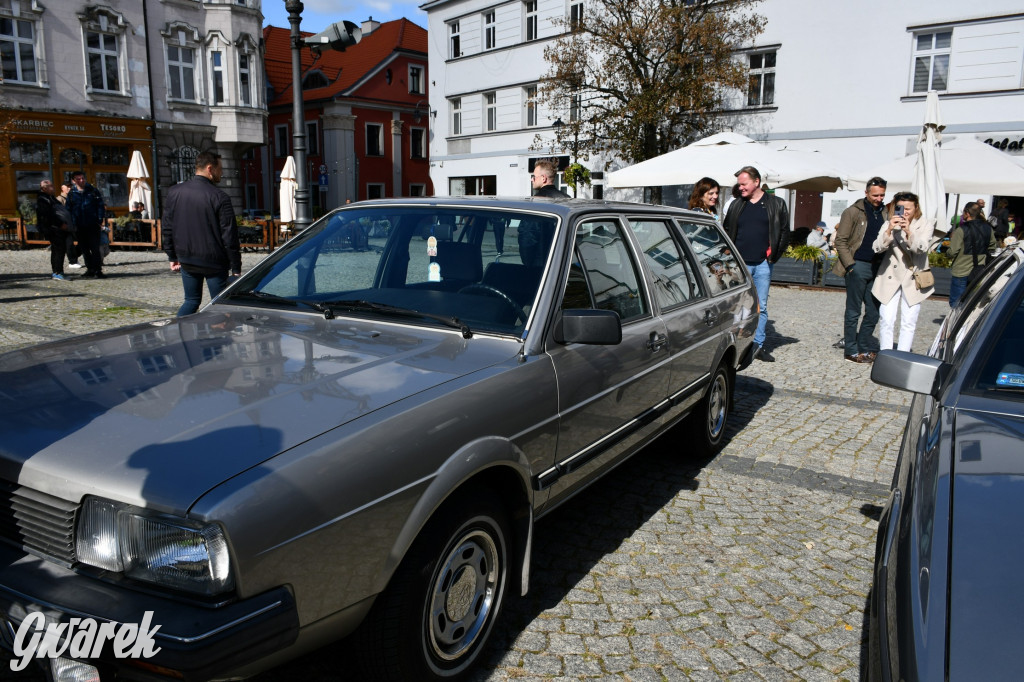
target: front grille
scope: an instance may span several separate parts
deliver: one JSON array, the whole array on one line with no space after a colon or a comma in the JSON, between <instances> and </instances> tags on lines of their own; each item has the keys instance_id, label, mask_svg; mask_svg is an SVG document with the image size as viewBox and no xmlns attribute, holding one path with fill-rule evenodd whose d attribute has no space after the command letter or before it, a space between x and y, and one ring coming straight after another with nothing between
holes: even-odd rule
<instances>
[{"instance_id":1,"label":"front grille","mask_svg":"<svg viewBox=\"0 0 1024 682\"><path fill-rule=\"evenodd\" d=\"M0 539L15 545L32 554L68 566L75 564L74 525L79 505L38 491L0 480Z\"/></svg>"}]
</instances>

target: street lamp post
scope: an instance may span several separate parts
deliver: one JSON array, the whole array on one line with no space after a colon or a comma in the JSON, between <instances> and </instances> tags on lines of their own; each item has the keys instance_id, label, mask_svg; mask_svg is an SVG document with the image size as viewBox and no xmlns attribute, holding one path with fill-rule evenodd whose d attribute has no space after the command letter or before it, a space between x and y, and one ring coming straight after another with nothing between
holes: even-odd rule
<instances>
[{"instance_id":1,"label":"street lamp post","mask_svg":"<svg viewBox=\"0 0 1024 682\"><path fill-rule=\"evenodd\" d=\"M296 181L294 226L296 233L301 232L310 224L310 198L308 177L306 167L306 140L301 73L301 49L304 45L300 30L301 14L304 8L301 0L286 0L285 4L291 29L292 60L293 110L293 156L295 164Z\"/></svg>"}]
</instances>

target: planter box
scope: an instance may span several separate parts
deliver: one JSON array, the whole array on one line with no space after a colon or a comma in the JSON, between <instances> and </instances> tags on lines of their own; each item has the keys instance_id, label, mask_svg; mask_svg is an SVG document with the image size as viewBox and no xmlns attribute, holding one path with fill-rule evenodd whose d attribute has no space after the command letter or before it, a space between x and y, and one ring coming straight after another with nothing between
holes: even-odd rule
<instances>
[{"instance_id":1,"label":"planter box","mask_svg":"<svg viewBox=\"0 0 1024 682\"><path fill-rule=\"evenodd\" d=\"M935 280L934 293L936 295L948 297L949 296L951 280L951 272L949 268L936 268L930 268Z\"/></svg>"},{"instance_id":2,"label":"planter box","mask_svg":"<svg viewBox=\"0 0 1024 682\"><path fill-rule=\"evenodd\" d=\"M825 286L845 288L845 278L834 274L830 268L825 271L822 281L822 285Z\"/></svg>"},{"instance_id":3,"label":"planter box","mask_svg":"<svg viewBox=\"0 0 1024 682\"><path fill-rule=\"evenodd\" d=\"M817 261L799 261L792 258L784 258L775 263L772 273L771 279L773 283L791 283L809 285L813 285L815 280Z\"/></svg>"}]
</instances>

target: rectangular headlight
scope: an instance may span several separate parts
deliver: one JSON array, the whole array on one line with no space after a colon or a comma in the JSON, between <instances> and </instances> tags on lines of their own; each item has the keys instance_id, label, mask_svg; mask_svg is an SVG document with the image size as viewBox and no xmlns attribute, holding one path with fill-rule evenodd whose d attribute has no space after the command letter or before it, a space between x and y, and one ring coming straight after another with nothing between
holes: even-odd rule
<instances>
[{"instance_id":1,"label":"rectangular headlight","mask_svg":"<svg viewBox=\"0 0 1024 682\"><path fill-rule=\"evenodd\" d=\"M222 529L216 524L203 525L187 519L147 514L144 510L97 498L86 498L80 513L76 541L77 556L81 562L111 571L123 572L127 577L189 592L211 595L227 591L232 587L228 547Z\"/></svg>"}]
</instances>

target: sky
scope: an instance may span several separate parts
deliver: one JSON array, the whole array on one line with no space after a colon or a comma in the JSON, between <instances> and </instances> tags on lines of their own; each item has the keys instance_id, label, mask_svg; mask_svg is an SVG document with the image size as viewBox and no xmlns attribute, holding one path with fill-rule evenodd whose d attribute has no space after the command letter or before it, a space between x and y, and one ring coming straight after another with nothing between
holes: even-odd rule
<instances>
[{"instance_id":1,"label":"sky","mask_svg":"<svg viewBox=\"0 0 1024 682\"><path fill-rule=\"evenodd\" d=\"M336 21L347 20L359 25L370 17L381 23L395 19L406 18L422 27L427 28L427 15L417 8L426 0L365 0L361 3L350 0L303 0L304 9L302 14L301 31L321 32ZM285 8L285 0L262 0L262 11L264 15L264 26L270 25L281 28L289 29L288 14Z\"/></svg>"}]
</instances>

